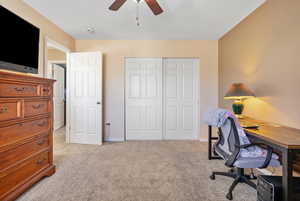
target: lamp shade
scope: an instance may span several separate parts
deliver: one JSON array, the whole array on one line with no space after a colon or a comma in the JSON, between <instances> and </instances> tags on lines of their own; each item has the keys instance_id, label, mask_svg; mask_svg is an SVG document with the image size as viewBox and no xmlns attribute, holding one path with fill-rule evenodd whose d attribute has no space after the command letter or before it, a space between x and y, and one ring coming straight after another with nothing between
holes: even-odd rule
<instances>
[{"instance_id":1,"label":"lamp shade","mask_svg":"<svg viewBox=\"0 0 300 201\"><path fill-rule=\"evenodd\" d=\"M255 94L248 88L242 83L235 83L231 85L231 86L224 97L226 99L245 99L251 97L255 97Z\"/></svg>"}]
</instances>

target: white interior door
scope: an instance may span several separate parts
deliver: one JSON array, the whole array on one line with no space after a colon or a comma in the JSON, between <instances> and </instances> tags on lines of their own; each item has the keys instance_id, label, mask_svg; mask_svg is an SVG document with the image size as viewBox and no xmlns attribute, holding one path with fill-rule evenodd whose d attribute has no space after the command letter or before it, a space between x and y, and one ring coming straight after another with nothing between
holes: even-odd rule
<instances>
[{"instance_id":1,"label":"white interior door","mask_svg":"<svg viewBox=\"0 0 300 201\"><path fill-rule=\"evenodd\" d=\"M199 87L198 81L199 73L198 69L199 65L199 61L196 59L164 59L164 127L164 139L197 139L198 125L198 105L199 101L198 92Z\"/></svg>"},{"instance_id":2,"label":"white interior door","mask_svg":"<svg viewBox=\"0 0 300 201\"><path fill-rule=\"evenodd\" d=\"M53 96L54 100L54 128L55 130L64 126L64 122L65 112L64 110L65 106L65 72L64 68L56 64L52 64L52 69L53 77L56 81L54 84L54 92Z\"/></svg>"},{"instance_id":3,"label":"white interior door","mask_svg":"<svg viewBox=\"0 0 300 201\"><path fill-rule=\"evenodd\" d=\"M127 58L126 61L126 108L126 139L131 140L155 140L162 139L162 67L162 59L149 59L131 58Z\"/></svg>"},{"instance_id":4,"label":"white interior door","mask_svg":"<svg viewBox=\"0 0 300 201\"><path fill-rule=\"evenodd\" d=\"M102 144L102 56L100 52L86 52L84 53L70 53L68 59L69 63L68 67L68 75L67 79L68 83L68 98L67 123L68 131L67 135L70 143L93 144Z\"/></svg>"}]
</instances>

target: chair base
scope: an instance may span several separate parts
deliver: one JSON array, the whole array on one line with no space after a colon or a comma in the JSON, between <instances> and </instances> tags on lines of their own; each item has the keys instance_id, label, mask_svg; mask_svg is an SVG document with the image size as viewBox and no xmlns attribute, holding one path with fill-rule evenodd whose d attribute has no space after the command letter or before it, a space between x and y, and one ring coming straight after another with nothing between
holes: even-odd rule
<instances>
[{"instance_id":1,"label":"chair base","mask_svg":"<svg viewBox=\"0 0 300 201\"><path fill-rule=\"evenodd\" d=\"M229 170L229 172L212 172L212 174L210 177L211 180L215 180L215 176L218 175L223 176L230 177L234 179L234 181L230 187L227 196L226 194L226 198L229 200L232 200L233 198L232 193L234 189L237 185L239 183L245 183L255 189L256 189L256 184L251 181L252 179L256 179L257 178L253 175L245 175L244 171L245 170L241 168L237 168L235 171L232 169Z\"/></svg>"}]
</instances>

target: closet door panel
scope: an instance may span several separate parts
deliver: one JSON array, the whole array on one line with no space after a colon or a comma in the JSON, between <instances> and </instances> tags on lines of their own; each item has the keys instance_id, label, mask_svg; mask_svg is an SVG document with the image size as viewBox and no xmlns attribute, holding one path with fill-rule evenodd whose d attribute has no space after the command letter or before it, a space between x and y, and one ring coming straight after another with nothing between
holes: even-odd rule
<instances>
[{"instance_id":1,"label":"closet door panel","mask_svg":"<svg viewBox=\"0 0 300 201\"><path fill-rule=\"evenodd\" d=\"M131 58L126 60L126 91L125 89L126 97L126 140L153 140L162 139L162 59L151 59Z\"/></svg>"},{"instance_id":2,"label":"closet door panel","mask_svg":"<svg viewBox=\"0 0 300 201\"><path fill-rule=\"evenodd\" d=\"M164 137L166 139L197 139L197 122L198 100L197 83L198 73L197 69L199 64L196 59L165 59L164 62L164 118L165 118Z\"/></svg>"}]
</instances>

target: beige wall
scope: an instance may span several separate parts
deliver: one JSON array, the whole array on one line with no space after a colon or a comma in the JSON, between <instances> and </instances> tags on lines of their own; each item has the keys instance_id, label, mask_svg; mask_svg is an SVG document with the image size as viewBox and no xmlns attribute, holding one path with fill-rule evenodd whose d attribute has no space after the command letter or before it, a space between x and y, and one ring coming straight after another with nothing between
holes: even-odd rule
<instances>
[{"instance_id":1,"label":"beige wall","mask_svg":"<svg viewBox=\"0 0 300 201\"><path fill-rule=\"evenodd\" d=\"M39 65L39 73L43 75L44 55L44 37L47 36L51 39L72 50L74 50L75 44L75 40L69 35L64 32L57 26L41 15L35 10L29 6L21 0L0 0L0 4L31 23L40 28L41 33L40 38L40 42Z\"/></svg>"},{"instance_id":2,"label":"beige wall","mask_svg":"<svg viewBox=\"0 0 300 201\"><path fill-rule=\"evenodd\" d=\"M48 60L57 61L66 61L66 53L56 49L52 49L48 48L48 52L47 57L48 55Z\"/></svg>"},{"instance_id":3,"label":"beige wall","mask_svg":"<svg viewBox=\"0 0 300 201\"><path fill-rule=\"evenodd\" d=\"M218 41L212 41L142 41L136 40L130 41L116 40L112 41L108 40L103 41L87 40L78 40L76 43L76 51L101 51L104 55L104 116L105 122L111 122L111 127L108 133L106 131L106 139L111 140L122 140L124 133L124 61L125 57L195 57L200 59L200 103L201 101L200 110L203 112L211 107L216 107L218 102ZM204 125L201 132L201 138L205 138L207 134L206 128Z\"/></svg>"},{"instance_id":4,"label":"beige wall","mask_svg":"<svg viewBox=\"0 0 300 201\"><path fill-rule=\"evenodd\" d=\"M300 108L299 104L300 96L300 29L300 0L294 0L287 1L283 0L269 0L219 41L219 47L220 99L219 101L221 106L230 107L230 102L222 98L231 83L236 82L244 82L256 92L258 98L247 100L246 102L245 114L260 119L287 125L296 128L300 128Z\"/></svg>"}]
</instances>

